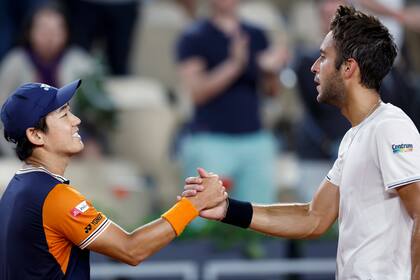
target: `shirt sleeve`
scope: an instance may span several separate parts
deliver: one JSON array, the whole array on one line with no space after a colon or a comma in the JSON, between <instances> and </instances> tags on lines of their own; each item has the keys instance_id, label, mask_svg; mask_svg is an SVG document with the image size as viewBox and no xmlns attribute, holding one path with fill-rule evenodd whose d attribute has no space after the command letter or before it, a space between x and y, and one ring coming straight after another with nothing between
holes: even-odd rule
<instances>
[{"instance_id":1,"label":"shirt sleeve","mask_svg":"<svg viewBox=\"0 0 420 280\"><path fill-rule=\"evenodd\" d=\"M326 177L326 180L333 184L334 185L339 187L341 183L342 171L344 162L345 148L346 147L348 147L349 136L349 132L347 132L340 143L339 149L338 152L338 156L334 163L333 167L331 168Z\"/></svg>"},{"instance_id":2,"label":"shirt sleeve","mask_svg":"<svg viewBox=\"0 0 420 280\"><path fill-rule=\"evenodd\" d=\"M257 28L256 31L255 39L256 43L256 48L257 52L260 52L265 50L268 49L270 43L266 34L264 30Z\"/></svg>"},{"instance_id":3,"label":"shirt sleeve","mask_svg":"<svg viewBox=\"0 0 420 280\"><path fill-rule=\"evenodd\" d=\"M81 194L69 185L63 184L59 184L49 193L44 203L43 212L44 226L51 231L64 237L82 249L86 248L89 244L93 242L100 234L104 232L111 222L103 213L97 211L90 201L89 201Z\"/></svg>"},{"instance_id":4,"label":"shirt sleeve","mask_svg":"<svg viewBox=\"0 0 420 280\"><path fill-rule=\"evenodd\" d=\"M414 125L408 120L388 120L378 125L376 133L376 142L378 154L378 161L384 183L385 190L388 190L396 188L413 182L420 181L420 136Z\"/></svg>"},{"instance_id":5,"label":"shirt sleeve","mask_svg":"<svg viewBox=\"0 0 420 280\"><path fill-rule=\"evenodd\" d=\"M331 183L336 186L339 186L341 181L341 179L342 163L340 158L337 158L334 163L333 167L330 170L325 178L325 179Z\"/></svg>"},{"instance_id":6,"label":"shirt sleeve","mask_svg":"<svg viewBox=\"0 0 420 280\"><path fill-rule=\"evenodd\" d=\"M203 56L201 47L200 46L200 41L197 34L190 32L184 32L180 37L177 42L176 47L176 58L177 62L182 62L190 58L197 57L201 57Z\"/></svg>"}]
</instances>

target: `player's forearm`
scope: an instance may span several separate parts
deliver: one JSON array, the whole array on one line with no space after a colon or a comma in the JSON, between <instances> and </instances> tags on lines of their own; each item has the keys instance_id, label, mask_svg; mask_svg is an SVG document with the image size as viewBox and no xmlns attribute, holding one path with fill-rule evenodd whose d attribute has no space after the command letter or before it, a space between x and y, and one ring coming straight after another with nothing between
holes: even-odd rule
<instances>
[{"instance_id":1,"label":"player's forearm","mask_svg":"<svg viewBox=\"0 0 420 280\"><path fill-rule=\"evenodd\" d=\"M162 218L161 218L154 221L139 228L130 234L129 238L128 249L128 263L132 265L136 265L140 263L170 243L176 236L176 234L169 222Z\"/></svg>"},{"instance_id":2,"label":"player's forearm","mask_svg":"<svg viewBox=\"0 0 420 280\"><path fill-rule=\"evenodd\" d=\"M318 237L327 230L321 227L321 218L315 212L311 211L309 202L304 204L279 204L263 206L257 205L253 205L253 214L250 228L254 230L262 233L279 237L297 239Z\"/></svg>"},{"instance_id":3,"label":"player's forearm","mask_svg":"<svg viewBox=\"0 0 420 280\"><path fill-rule=\"evenodd\" d=\"M415 219L414 220L414 224L412 238L411 252L412 266L412 275L411 279L420 279L420 217Z\"/></svg>"},{"instance_id":4,"label":"player's forearm","mask_svg":"<svg viewBox=\"0 0 420 280\"><path fill-rule=\"evenodd\" d=\"M235 62L231 60L227 60L219 66L209 72L198 75L193 79L191 79L190 86L190 90L192 97L193 102L197 105L200 105L205 103L217 96L222 92L236 80L242 70L241 66Z\"/></svg>"},{"instance_id":5,"label":"player's forearm","mask_svg":"<svg viewBox=\"0 0 420 280\"><path fill-rule=\"evenodd\" d=\"M176 237L175 231L167 221L161 218L154 221L137 229L131 233L127 232L115 223L111 223L105 231L94 241L87 247L88 249L105 255L130 265L136 265L144 261L147 257L151 255L167 244Z\"/></svg>"},{"instance_id":6,"label":"player's forearm","mask_svg":"<svg viewBox=\"0 0 420 280\"><path fill-rule=\"evenodd\" d=\"M179 201L170 209L163 214L161 218L154 221L137 229L133 232L129 234L127 233L123 234L123 230L119 230L119 235L123 235L122 241L120 246L111 246L116 248L110 252L118 259L132 265L136 265L143 261L150 256L172 241L175 237L180 235L185 228L199 213L206 205L201 199L195 196L195 200L184 198ZM197 205L193 203L198 203L198 207Z\"/></svg>"}]
</instances>

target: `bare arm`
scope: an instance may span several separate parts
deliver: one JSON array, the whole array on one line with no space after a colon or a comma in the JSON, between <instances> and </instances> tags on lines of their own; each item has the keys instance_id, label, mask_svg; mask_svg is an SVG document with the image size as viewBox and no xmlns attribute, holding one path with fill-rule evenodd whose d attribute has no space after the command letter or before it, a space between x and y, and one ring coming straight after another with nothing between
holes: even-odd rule
<instances>
[{"instance_id":1,"label":"bare arm","mask_svg":"<svg viewBox=\"0 0 420 280\"><path fill-rule=\"evenodd\" d=\"M313 199L310 203L300 204L277 204L264 206L260 205L253 205L253 216L250 228L263 233L280 237L289 238L309 238L318 237L324 233L334 222L338 216L339 202L339 188L328 181L324 180L321 184Z\"/></svg>"},{"instance_id":2,"label":"bare arm","mask_svg":"<svg viewBox=\"0 0 420 280\"><path fill-rule=\"evenodd\" d=\"M138 264L171 242L176 236L175 232L170 224L164 218L160 218L152 222L137 229L130 234L117 225L113 223L93 242L88 247L88 249L108 256L133 266Z\"/></svg>"},{"instance_id":3,"label":"bare arm","mask_svg":"<svg viewBox=\"0 0 420 280\"><path fill-rule=\"evenodd\" d=\"M294 204L285 204L285 203L269 205L252 205L253 211L252 219L249 228L262 233L285 238L313 238L322 235L334 222L337 219L339 207L339 188L328 181L324 180L321 184L313 199L310 203ZM199 177L190 177L186 179L186 184L184 188L183 196L189 197L193 197L207 188L206 184L201 181L207 176L205 172L201 172ZM226 214L227 205L226 201L224 201L213 208L199 212L201 217L214 220L220 220L224 218Z\"/></svg>"},{"instance_id":4,"label":"bare arm","mask_svg":"<svg viewBox=\"0 0 420 280\"><path fill-rule=\"evenodd\" d=\"M400 197L408 213L412 218L414 223L412 235L411 246L412 273L411 279L420 279L420 182L416 182L404 186L398 189L397 190Z\"/></svg>"},{"instance_id":5,"label":"bare arm","mask_svg":"<svg viewBox=\"0 0 420 280\"><path fill-rule=\"evenodd\" d=\"M189 93L193 101L197 106L205 103L218 95L238 77L241 71L241 66L233 60L227 60L209 72L206 72L204 62L199 58L191 58L179 65L178 70L183 85Z\"/></svg>"},{"instance_id":6,"label":"bare arm","mask_svg":"<svg viewBox=\"0 0 420 280\"><path fill-rule=\"evenodd\" d=\"M117 225L112 223L101 235L88 246L88 249L111 257L131 265L136 265L165 246L176 237L175 231L170 223L165 218L160 218L150 223L140 227L131 233L125 231ZM188 199L198 211L215 206L226 199L227 195L224 188L219 182L218 176L215 176L206 181L210 186L205 190L196 196Z\"/></svg>"}]
</instances>

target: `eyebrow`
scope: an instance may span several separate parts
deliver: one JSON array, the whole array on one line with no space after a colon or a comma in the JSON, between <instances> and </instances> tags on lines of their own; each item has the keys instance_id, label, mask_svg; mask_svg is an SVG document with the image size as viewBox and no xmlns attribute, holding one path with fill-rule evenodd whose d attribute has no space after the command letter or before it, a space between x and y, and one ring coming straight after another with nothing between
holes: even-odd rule
<instances>
[{"instance_id":1,"label":"eyebrow","mask_svg":"<svg viewBox=\"0 0 420 280\"><path fill-rule=\"evenodd\" d=\"M57 112L60 113L69 107L69 103L64 104L62 107L59 108Z\"/></svg>"}]
</instances>

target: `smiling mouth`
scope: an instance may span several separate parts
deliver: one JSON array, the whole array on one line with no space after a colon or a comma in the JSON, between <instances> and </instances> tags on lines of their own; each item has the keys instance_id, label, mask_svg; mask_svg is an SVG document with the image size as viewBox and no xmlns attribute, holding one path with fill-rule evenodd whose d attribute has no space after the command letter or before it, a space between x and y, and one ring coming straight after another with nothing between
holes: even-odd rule
<instances>
[{"instance_id":1,"label":"smiling mouth","mask_svg":"<svg viewBox=\"0 0 420 280\"><path fill-rule=\"evenodd\" d=\"M72 136L72 137L81 139L81 137L78 132L75 132Z\"/></svg>"}]
</instances>

